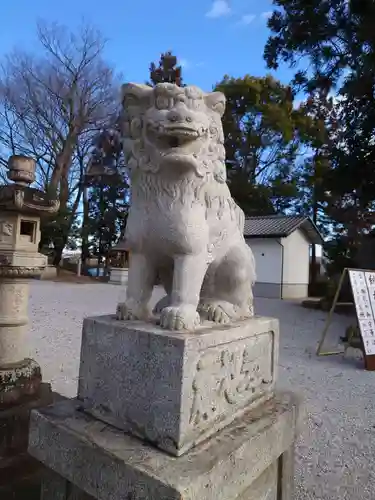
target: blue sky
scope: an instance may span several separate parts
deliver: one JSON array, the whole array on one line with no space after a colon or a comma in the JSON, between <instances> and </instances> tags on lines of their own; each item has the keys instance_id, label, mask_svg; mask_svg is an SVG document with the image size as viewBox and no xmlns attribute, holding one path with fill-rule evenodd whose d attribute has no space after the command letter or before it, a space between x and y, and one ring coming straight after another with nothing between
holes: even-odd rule
<instances>
[{"instance_id":1,"label":"blue sky","mask_svg":"<svg viewBox=\"0 0 375 500\"><path fill-rule=\"evenodd\" d=\"M124 76L124 80L142 82L148 77L148 66L151 61L157 61L161 52L171 49L183 64L185 82L197 85L208 91L226 74L241 76L248 73L258 77L268 73L263 58L263 48L268 37L267 18L272 9L272 0L189 0L185 2L173 0L112 0L108 3L85 0L66 0L62 3L49 0L5 0L1 10L3 23L0 32L0 57L16 46L30 50L39 50L35 33L35 26L38 19L58 22L73 28L85 20L99 28L107 39L106 56ZM293 74L286 68L281 68L275 76L287 84Z\"/></svg>"}]
</instances>

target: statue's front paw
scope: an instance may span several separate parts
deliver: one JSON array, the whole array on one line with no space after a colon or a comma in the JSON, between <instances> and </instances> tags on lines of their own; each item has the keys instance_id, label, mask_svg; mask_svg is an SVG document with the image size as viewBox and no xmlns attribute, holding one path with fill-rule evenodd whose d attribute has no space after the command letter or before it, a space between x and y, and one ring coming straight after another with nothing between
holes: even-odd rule
<instances>
[{"instance_id":1,"label":"statue's front paw","mask_svg":"<svg viewBox=\"0 0 375 500\"><path fill-rule=\"evenodd\" d=\"M206 320L221 324L227 324L233 321L242 320L255 316L252 304L246 305L241 308L229 302L217 300L215 301L201 302L198 308L198 310L202 318Z\"/></svg>"},{"instance_id":2,"label":"statue's front paw","mask_svg":"<svg viewBox=\"0 0 375 500\"><path fill-rule=\"evenodd\" d=\"M147 321L149 318L149 312L147 308L140 305L131 301L126 302L122 302L117 305L116 314L116 320L140 320Z\"/></svg>"},{"instance_id":3,"label":"statue's front paw","mask_svg":"<svg viewBox=\"0 0 375 500\"><path fill-rule=\"evenodd\" d=\"M202 318L206 320L215 322L221 324L225 324L230 323L235 315L235 310L233 305L229 303L222 301L209 301L211 302L201 303L199 307L199 312Z\"/></svg>"},{"instance_id":4,"label":"statue's front paw","mask_svg":"<svg viewBox=\"0 0 375 500\"><path fill-rule=\"evenodd\" d=\"M200 325L200 317L195 307L190 305L181 305L179 306L169 306L164 308L161 313L160 319L160 323L161 327L170 330L193 330Z\"/></svg>"}]
</instances>

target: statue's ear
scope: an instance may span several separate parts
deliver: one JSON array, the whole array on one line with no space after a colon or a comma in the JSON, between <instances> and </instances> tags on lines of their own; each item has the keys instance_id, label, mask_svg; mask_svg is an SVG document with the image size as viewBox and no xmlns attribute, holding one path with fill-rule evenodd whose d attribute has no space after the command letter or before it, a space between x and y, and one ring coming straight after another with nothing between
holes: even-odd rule
<instances>
[{"instance_id":1,"label":"statue's ear","mask_svg":"<svg viewBox=\"0 0 375 500\"><path fill-rule=\"evenodd\" d=\"M205 101L208 108L217 113L222 117L224 113L225 109L226 101L225 95L221 92L215 91L216 92L212 92L205 95Z\"/></svg>"},{"instance_id":2,"label":"statue's ear","mask_svg":"<svg viewBox=\"0 0 375 500\"><path fill-rule=\"evenodd\" d=\"M143 110L149 106L151 102L151 97L153 92L153 88L146 85L129 83L122 85L122 103L124 111L130 111L132 115L142 114Z\"/></svg>"}]
</instances>

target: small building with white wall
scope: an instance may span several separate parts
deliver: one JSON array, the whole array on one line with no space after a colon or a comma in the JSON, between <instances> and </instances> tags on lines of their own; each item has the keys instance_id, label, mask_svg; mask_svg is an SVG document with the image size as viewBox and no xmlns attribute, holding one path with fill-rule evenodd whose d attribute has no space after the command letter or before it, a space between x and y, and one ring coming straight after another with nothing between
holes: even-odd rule
<instances>
[{"instance_id":1,"label":"small building with white wall","mask_svg":"<svg viewBox=\"0 0 375 500\"><path fill-rule=\"evenodd\" d=\"M256 270L257 278L254 290L254 295L259 297L293 299L306 298L308 294L310 259L310 248L312 244L322 245L323 239L316 226L309 217L282 215L274 215L270 216L246 217L244 234L246 241L253 251L256 262Z\"/></svg>"}]
</instances>

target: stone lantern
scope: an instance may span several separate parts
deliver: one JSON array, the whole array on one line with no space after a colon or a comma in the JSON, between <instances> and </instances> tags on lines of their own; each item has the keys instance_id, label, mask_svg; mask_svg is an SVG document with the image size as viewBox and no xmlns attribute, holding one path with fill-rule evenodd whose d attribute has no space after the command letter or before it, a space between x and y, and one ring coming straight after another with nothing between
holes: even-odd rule
<instances>
[{"instance_id":1,"label":"stone lantern","mask_svg":"<svg viewBox=\"0 0 375 500\"><path fill-rule=\"evenodd\" d=\"M14 183L0 187L0 409L19 403L39 393L41 381L40 368L34 360L30 359L24 337L28 322L28 298L29 294L28 279L40 276L47 263L47 257L37 252L40 239L40 217L44 214L55 214L60 206L58 200L49 200L45 192L29 187L35 179L35 160L24 156L11 156L8 163L8 178Z\"/></svg>"}]
</instances>

